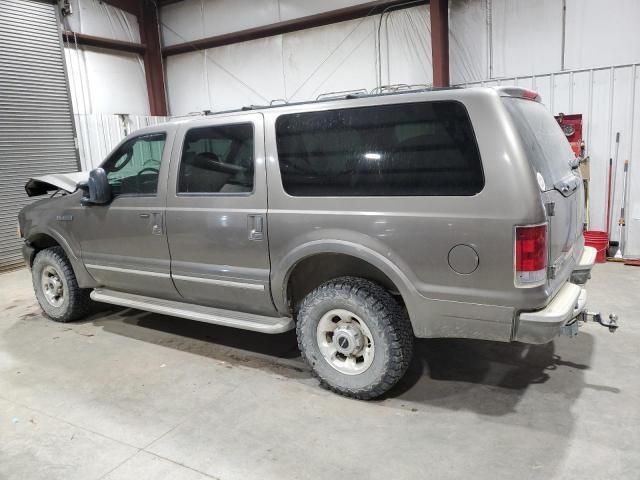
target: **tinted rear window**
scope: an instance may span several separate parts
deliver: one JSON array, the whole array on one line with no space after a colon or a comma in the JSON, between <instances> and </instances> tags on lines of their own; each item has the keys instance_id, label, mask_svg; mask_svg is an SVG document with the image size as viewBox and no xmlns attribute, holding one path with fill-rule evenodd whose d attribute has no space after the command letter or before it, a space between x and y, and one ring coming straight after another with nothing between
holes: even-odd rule
<instances>
[{"instance_id":1,"label":"tinted rear window","mask_svg":"<svg viewBox=\"0 0 640 480\"><path fill-rule=\"evenodd\" d=\"M477 144L466 109L461 103L445 101L389 105L283 115L276 122L277 146L283 185L286 192L294 196L396 196L473 195L482 190L484 183L483 171Z\"/></svg>"},{"instance_id":2,"label":"tinted rear window","mask_svg":"<svg viewBox=\"0 0 640 480\"><path fill-rule=\"evenodd\" d=\"M503 98L504 103L512 118L520 137L530 163L536 172L541 174L545 182L546 190L553 189L555 184L571 174L570 164L575 156L560 126L545 106L535 101L513 98Z\"/></svg>"}]
</instances>

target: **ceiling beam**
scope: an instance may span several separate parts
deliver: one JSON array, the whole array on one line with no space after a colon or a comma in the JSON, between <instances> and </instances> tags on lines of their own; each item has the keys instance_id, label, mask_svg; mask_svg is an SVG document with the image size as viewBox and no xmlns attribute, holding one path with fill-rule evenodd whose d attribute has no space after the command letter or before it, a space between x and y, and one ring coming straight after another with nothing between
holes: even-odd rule
<instances>
[{"instance_id":1,"label":"ceiling beam","mask_svg":"<svg viewBox=\"0 0 640 480\"><path fill-rule=\"evenodd\" d=\"M88 46L138 54L144 54L146 50L146 45L143 43L137 43L117 40L89 35L66 30L62 32L62 37L64 42L70 45L78 44L76 45Z\"/></svg>"},{"instance_id":2,"label":"ceiling beam","mask_svg":"<svg viewBox=\"0 0 640 480\"><path fill-rule=\"evenodd\" d=\"M168 46L163 49L163 55L167 56L172 55L227 45L306 29L364 17L395 9L415 6L421 4L428 4L429 0L376 0L348 7L299 18L284 21L234 32Z\"/></svg>"}]
</instances>

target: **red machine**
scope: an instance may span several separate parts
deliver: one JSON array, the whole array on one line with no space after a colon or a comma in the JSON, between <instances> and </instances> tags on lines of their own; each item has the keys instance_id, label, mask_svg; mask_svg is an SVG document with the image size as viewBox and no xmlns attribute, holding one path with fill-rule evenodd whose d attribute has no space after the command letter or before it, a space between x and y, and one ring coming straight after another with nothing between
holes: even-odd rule
<instances>
[{"instance_id":1,"label":"red machine","mask_svg":"<svg viewBox=\"0 0 640 480\"><path fill-rule=\"evenodd\" d=\"M566 115L561 113L555 117L566 136L576 156L580 158L584 158L584 143L582 133L582 114L572 114Z\"/></svg>"}]
</instances>

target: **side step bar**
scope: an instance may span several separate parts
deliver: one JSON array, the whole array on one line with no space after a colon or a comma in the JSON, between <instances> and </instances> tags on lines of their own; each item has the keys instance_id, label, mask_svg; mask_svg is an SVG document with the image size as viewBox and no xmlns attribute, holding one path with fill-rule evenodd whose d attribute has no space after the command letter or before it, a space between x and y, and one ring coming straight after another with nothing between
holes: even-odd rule
<instances>
[{"instance_id":1,"label":"side step bar","mask_svg":"<svg viewBox=\"0 0 640 480\"><path fill-rule=\"evenodd\" d=\"M174 301L166 300L99 288L91 292L90 297L95 301L172 316L219 325L271 334L283 333L294 328L293 319L288 317L272 317L226 310Z\"/></svg>"}]
</instances>

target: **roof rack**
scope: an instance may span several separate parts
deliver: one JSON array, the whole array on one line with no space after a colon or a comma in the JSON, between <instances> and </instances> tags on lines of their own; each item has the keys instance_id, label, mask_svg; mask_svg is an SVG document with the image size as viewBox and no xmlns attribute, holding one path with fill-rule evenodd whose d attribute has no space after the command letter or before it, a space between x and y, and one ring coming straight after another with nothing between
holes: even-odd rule
<instances>
[{"instance_id":1,"label":"roof rack","mask_svg":"<svg viewBox=\"0 0 640 480\"><path fill-rule=\"evenodd\" d=\"M403 94L407 93L443 90L460 89L465 87L454 86L450 87L433 87L428 84L396 84L377 87L369 91L362 89L349 90L323 93L317 96L315 100L309 100L289 103L286 99L275 99L270 101L269 105L249 105L239 108L217 111L205 110L197 112L192 112L186 115L176 116L170 118L179 118L193 116L202 116L224 114L228 114L252 110L277 108L287 106L299 105L343 99L354 99L373 96L379 96Z\"/></svg>"},{"instance_id":2,"label":"roof rack","mask_svg":"<svg viewBox=\"0 0 640 480\"><path fill-rule=\"evenodd\" d=\"M347 99L352 98L356 98L370 94L366 89L363 88L361 89L348 90L322 93L316 97L316 101L325 100L344 98Z\"/></svg>"},{"instance_id":3,"label":"roof rack","mask_svg":"<svg viewBox=\"0 0 640 480\"><path fill-rule=\"evenodd\" d=\"M432 88L432 84L391 84L389 85L384 85L377 87L373 89L369 92L371 95L387 93L392 93L396 92L405 91L424 90Z\"/></svg>"}]
</instances>

